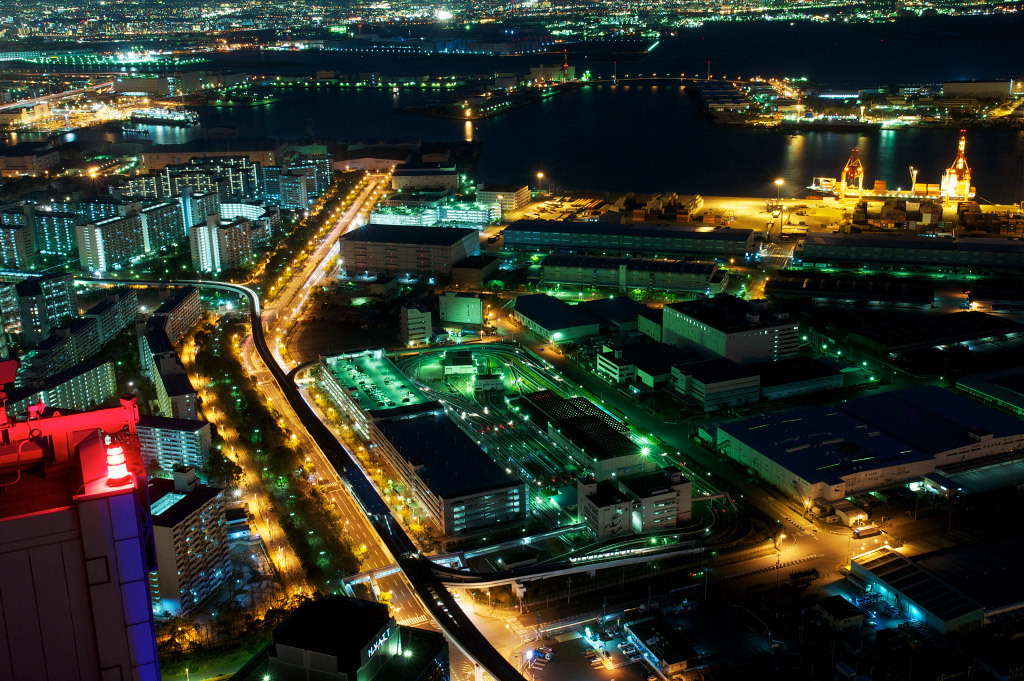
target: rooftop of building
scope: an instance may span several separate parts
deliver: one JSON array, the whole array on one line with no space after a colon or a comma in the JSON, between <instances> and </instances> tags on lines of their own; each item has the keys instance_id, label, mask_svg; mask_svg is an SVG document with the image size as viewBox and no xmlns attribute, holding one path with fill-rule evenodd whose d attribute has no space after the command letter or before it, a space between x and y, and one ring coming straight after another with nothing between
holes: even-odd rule
<instances>
[{"instance_id":1,"label":"rooftop of building","mask_svg":"<svg viewBox=\"0 0 1024 681\"><path fill-rule=\"evenodd\" d=\"M638 318L647 306L628 297L622 296L616 296L607 298L590 300L579 303L577 307L607 323L617 326L628 324L636 324Z\"/></svg>"},{"instance_id":2,"label":"rooftop of building","mask_svg":"<svg viewBox=\"0 0 1024 681\"><path fill-rule=\"evenodd\" d=\"M446 173L456 173L456 165L451 162L435 162L433 163L403 163L396 165L393 175L425 174Z\"/></svg>"},{"instance_id":3,"label":"rooftop of building","mask_svg":"<svg viewBox=\"0 0 1024 681\"><path fill-rule=\"evenodd\" d=\"M841 595L834 595L817 600L815 605L830 616L837 620L844 620L860 616L862 617L864 613Z\"/></svg>"},{"instance_id":4,"label":"rooftop of building","mask_svg":"<svg viewBox=\"0 0 1024 681\"><path fill-rule=\"evenodd\" d=\"M610 481L604 481L596 483L594 491L586 496L589 501L599 508L628 503L629 499L620 492L617 485Z\"/></svg>"},{"instance_id":5,"label":"rooftop of building","mask_svg":"<svg viewBox=\"0 0 1024 681\"><path fill-rule=\"evenodd\" d=\"M799 356L753 365L760 373L760 382L762 386L768 387L841 375L840 371L829 364L807 356L801 355Z\"/></svg>"},{"instance_id":6,"label":"rooftop of building","mask_svg":"<svg viewBox=\"0 0 1024 681\"><path fill-rule=\"evenodd\" d=\"M361 352L324 357L322 361L328 368L332 375L361 409L374 415L384 414L390 409L421 404L427 402L427 398L411 381L405 374L398 369L382 350L369 350Z\"/></svg>"},{"instance_id":7,"label":"rooftop of building","mask_svg":"<svg viewBox=\"0 0 1024 681\"><path fill-rule=\"evenodd\" d=\"M651 617L650 619L627 623L626 625L635 637L644 643L649 650L661 661L668 665L672 665L694 660L700 657L699 653L683 639L681 635L665 623Z\"/></svg>"},{"instance_id":8,"label":"rooftop of building","mask_svg":"<svg viewBox=\"0 0 1024 681\"><path fill-rule=\"evenodd\" d=\"M304 602L289 615L273 632L273 643L310 651L338 658L339 668L346 671L354 671L360 667L360 652L372 643L373 638L392 621L387 605L360 599L338 596L329 596L320 599Z\"/></svg>"},{"instance_id":9,"label":"rooftop of building","mask_svg":"<svg viewBox=\"0 0 1024 681\"><path fill-rule=\"evenodd\" d=\"M689 376L705 385L752 377L760 375L760 365L741 365L725 358L712 359L681 364L674 367L679 373Z\"/></svg>"},{"instance_id":10,"label":"rooftop of building","mask_svg":"<svg viewBox=\"0 0 1024 681\"><path fill-rule=\"evenodd\" d=\"M505 229L506 233L527 232L591 234L596 235L618 235L705 239L733 241L748 241L753 230L726 228L707 229L701 226L680 224L653 224L649 223L617 224L598 222L579 222L548 220L519 220L512 223Z\"/></svg>"},{"instance_id":11,"label":"rooftop of building","mask_svg":"<svg viewBox=\"0 0 1024 681\"><path fill-rule=\"evenodd\" d=\"M527 185L509 184L486 184L477 189L479 193L480 191L487 192L504 192L515 193L524 189L528 189Z\"/></svg>"},{"instance_id":12,"label":"rooftop of building","mask_svg":"<svg viewBox=\"0 0 1024 681\"><path fill-rule=\"evenodd\" d=\"M934 287L928 283L906 278L875 276L832 276L825 274L779 273L772 276L766 284L765 293L767 297L815 298L895 302L905 302L925 304L932 302L934 295Z\"/></svg>"},{"instance_id":13,"label":"rooftop of building","mask_svg":"<svg viewBox=\"0 0 1024 681\"><path fill-rule=\"evenodd\" d=\"M478 238L480 232L476 229L452 227L425 228L412 226L372 224L363 226L348 232L339 238L346 241L363 242L394 243L416 245L445 246L454 246L468 237Z\"/></svg>"},{"instance_id":14,"label":"rooftop of building","mask_svg":"<svg viewBox=\"0 0 1024 681\"><path fill-rule=\"evenodd\" d=\"M673 486L690 483L688 479L681 476L679 469L672 467L656 471L623 477L619 479L619 485L627 490L640 500L645 499L672 491Z\"/></svg>"},{"instance_id":15,"label":"rooftop of building","mask_svg":"<svg viewBox=\"0 0 1024 681\"><path fill-rule=\"evenodd\" d=\"M607 418L600 415L582 415L561 419L553 426L556 430L575 444L584 454L597 461L601 461L640 454L640 447L631 440L629 436L609 423Z\"/></svg>"},{"instance_id":16,"label":"rooftop of building","mask_svg":"<svg viewBox=\"0 0 1024 681\"><path fill-rule=\"evenodd\" d=\"M583 397L567 398L562 397L549 390L544 390L522 394L521 398L543 413L549 420L558 421L567 418L586 415L599 416L612 420L610 416L589 400ZM622 433L628 429L618 421L613 421Z\"/></svg>"},{"instance_id":17,"label":"rooftop of building","mask_svg":"<svg viewBox=\"0 0 1024 681\"><path fill-rule=\"evenodd\" d=\"M569 328L599 324L599 319L578 306L573 306L555 297L544 294L529 294L518 296L515 300L515 311L519 314L525 316L541 327L549 331L557 331L558 329Z\"/></svg>"},{"instance_id":18,"label":"rooftop of building","mask_svg":"<svg viewBox=\"0 0 1024 681\"><path fill-rule=\"evenodd\" d=\"M187 517L209 503L222 493L222 489L201 484L190 492L184 492L176 491L175 481L167 478L154 478L149 481L149 499L153 525L159 527L172 528L184 521Z\"/></svg>"},{"instance_id":19,"label":"rooftop of building","mask_svg":"<svg viewBox=\"0 0 1024 681\"><path fill-rule=\"evenodd\" d=\"M1024 333L1024 325L1009 318L976 311L962 311L948 314L924 316L902 323L892 322L861 327L851 332L852 336L859 337L879 346L886 352L904 352L910 350L981 340L993 337Z\"/></svg>"},{"instance_id":20,"label":"rooftop of building","mask_svg":"<svg viewBox=\"0 0 1024 681\"><path fill-rule=\"evenodd\" d=\"M711 276L718 268L718 263L693 260L668 260L644 258L624 258L608 256L575 255L565 254L553 254L545 257L541 264L544 267L574 267L588 269L617 268L623 266L630 270L682 274L702 275Z\"/></svg>"},{"instance_id":21,"label":"rooftop of building","mask_svg":"<svg viewBox=\"0 0 1024 681\"><path fill-rule=\"evenodd\" d=\"M942 621L949 621L981 610L982 606L964 594L938 578L915 562L888 547L882 547L853 558L853 562L910 600L917 606L924 609Z\"/></svg>"},{"instance_id":22,"label":"rooftop of building","mask_svg":"<svg viewBox=\"0 0 1024 681\"><path fill-rule=\"evenodd\" d=\"M143 428L166 430L175 430L185 432L195 432L209 427L209 423L205 421L197 419L184 419L145 414L140 414L139 418L138 427Z\"/></svg>"},{"instance_id":23,"label":"rooftop of building","mask_svg":"<svg viewBox=\"0 0 1024 681\"><path fill-rule=\"evenodd\" d=\"M666 308L679 313L724 333L734 333L749 330L787 325L796 326L796 323L781 315L772 313L764 301L750 301L727 294L719 294L715 296L671 304Z\"/></svg>"},{"instance_id":24,"label":"rooftop of building","mask_svg":"<svg viewBox=\"0 0 1024 681\"><path fill-rule=\"evenodd\" d=\"M160 305L153 313L155 315L170 314L174 312L177 307L190 297L198 293L198 288L194 286L185 286L174 290L171 296Z\"/></svg>"},{"instance_id":25,"label":"rooftop of building","mask_svg":"<svg viewBox=\"0 0 1024 681\"><path fill-rule=\"evenodd\" d=\"M387 421L376 425L398 453L416 468L418 476L433 494L447 499L522 485L500 467L442 411L435 411L415 418Z\"/></svg>"},{"instance_id":26,"label":"rooftop of building","mask_svg":"<svg viewBox=\"0 0 1024 681\"><path fill-rule=\"evenodd\" d=\"M22 142L17 144L0 147L0 156L9 157L39 156L51 153L55 153L59 150L44 142Z\"/></svg>"},{"instance_id":27,"label":"rooftop of building","mask_svg":"<svg viewBox=\"0 0 1024 681\"><path fill-rule=\"evenodd\" d=\"M1024 539L1020 535L991 542L953 547L910 558L916 566L930 573L984 607L988 611L1024 605L1024 581L1019 579L1019 567L1024 559Z\"/></svg>"},{"instance_id":28,"label":"rooftop of building","mask_svg":"<svg viewBox=\"0 0 1024 681\"><path fill-rule=\"evenodd\" d=\"M933 455L977 443L979 438L989 436L999 438L1024 433L1024 422L1010 415L982 404L960 394L935 386L888 392L852 400L837 406L842 411L880 431L892 434L914 448Z\"/></svg>"},{"instance_id":29,"label":"rooftop of building","mask_svg":"<svg viewBox=\"0 0 1024 681\"><path fill-rule=\"evenodd\" d=\"M962 251L1005 252L1007 255L1024 252L1024 241L1001 238L989 238L957 237L956 239L945 237L913 236L891 235L872 233L830 233L815 232L806 234L804 247L811 246L834 247L839 246L855 246L859 248L883 248L922 249L942 251ZM856 258L851 252L851 257Z\"/></svg>"},{"instance_id":30,"label":"rooftop of building","mask_svg":"<svg viewBox=\"0 0 1024 681\"><path fill-rule=\"evenodd\" d=\"M143 150L143 155L150 153L184 153L191 152L235 154L240 154L252 151L275 151L281 147L281 142L270 138L257 137L259 138L236 138L227 140L195 139L179 144L155 144L147 150Z\"/></svg>"},{"instance_id":31,"label":"rooftop of building","mask_svg":"<svg viewBox=\"0 0 1024 681\"><path fill-rule=\"evenodd\" d=\"M482 254L470 256L453 265L453 270L462 269L482 270L492 265L497 262L500 262L500 257Z\"/></svg>"},{"instance_id":32,"label":"rooftop of building","mask_svg":"<svg viewBox=\"0 0 1024 681\"><path fill-rule=\"evenodd\" d=\"M719 429L811 484L821 482L831 485L840 484L845 476L872 469L932 460L931 455L908 446L905 442L888 433L881 432L834 407L809 407L795 410L771 413L767 415L719 425Z\"/></svg>"}]
</instances>

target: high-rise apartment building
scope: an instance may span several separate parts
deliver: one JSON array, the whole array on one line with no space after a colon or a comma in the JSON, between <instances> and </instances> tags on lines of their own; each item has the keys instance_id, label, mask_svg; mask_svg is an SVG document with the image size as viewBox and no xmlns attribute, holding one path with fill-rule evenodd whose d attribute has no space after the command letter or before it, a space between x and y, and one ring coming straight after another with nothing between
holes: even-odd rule
<instances>
[{"instance_id":1,"label":"high-rise apartment building","mask_svg":"<svg viewBox=\"0 0 1024 681\"><path fill-rule=\"evenodd\" d=\"M141 415L137 428L142 460L147 466L154 463L166 471L173 471L176 466L193 466L201 469L206 467L212 440L211 427L209 423L194 419L180 419L148 415Z\"/></svg>"},{"instance_id":2,"label":"high-rise apartment building","mask_svg":"<svg viewBox=\"0 0 1024 681\"><path fill-rule=\"evenodd\" d=\"M148 253L183 242L186 237L183 215L180 205L177 201L166 201L143 208L139 214L141 220L144 250Z\"/></svg>"},{"instance_id":3,"label":"high-rise apartment building","mask_svg":"<svg viewBox=\"0 0 1024 681\"><path fill-rule=\"evenodd\" d=\"M150 511L152 518L157 568L150 576L150 590L153 613L157 616L168 616L190 612L230 577L231 571L222 489L200 484L193 467L178 466L174 470L174 479L155 478L149 482Z\"/></svg>"},{"instance_id":4,"label":"high-rise apartment building","mask_svg":"<svg viewBox=\"0 0 1024 681\"><path fill-rule=\"evenodd\" d=\"M23 225L0 225L0 267L9 269L26 270L34 268L38 260L34 237L31 226Z\"/></svg>"},{"instance_id":5,"label":"high-rise apartment building","mask_svg":"<svg viewBox=\"0 0 1024 681\"><path fill-rule=\"evenodd\" d=\"M280 206L285 209L304 210L308 208L310 200L306 178L306 173L300 170L294 172L289 170L281 172L278 179Z\"/></svg>"},{"instance_id":6,"label":"high-rise apartment building","mask_svg":"<svg viewBox=\"0 0 1024 681\"><path fill-rule=\"evenodd\" d=\"M84 270L96 272L105 272L129 264L133 259L141 257L145 252L141 217L135 213L124 216L111 217L100 221L77 226L76 230L80 263Z\"/></svg>"},{"instance_id":7,"label":"high-rise apartment building","mask_svg":"<svg viewBox=\"0 0 1024 681\"><path fill-rule=\"evenodd\" d=\"M178 200L181 206L185 233L189 234L193 226L205 223L208 217L213 214L219 214L220 204L220 196L215 192L198 193L189 188L183 191Z\"/></svg>"},{"instance_id":8,"label":"high-rise apartment building","mask_svg":"<svg viewBox=\"0 0 1024 681\"><path fill-rule=\"evenodd\" d=\"M206 224L194 226L189 236L193 267L197 272L210 272L215 273L239 267L253 256L252 224L249 220L240 217L228 222L222 222L219 215L212 215L207 218Z\"/></svg>"},{"instance_id":9,"label":"high-rise apartment building","mask_svg":"<svg viewBox=\"0 0 1024 681\"><path fill-rule=\"evenodd\" d=\"M29 277L13 285L18 307L18 329L24 342L31 344L39 343L49 337L52 329L66 325L77 313L77 306L74 288L73 277L69 274L56 273L37 277Z\"/></svg>"}]
</instances>

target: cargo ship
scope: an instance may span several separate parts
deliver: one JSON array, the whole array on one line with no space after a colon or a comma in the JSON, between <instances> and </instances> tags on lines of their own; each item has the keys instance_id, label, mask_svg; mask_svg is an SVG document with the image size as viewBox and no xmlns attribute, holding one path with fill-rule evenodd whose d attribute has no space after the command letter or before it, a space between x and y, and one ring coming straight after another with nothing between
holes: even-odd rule
<instances>
[{"instance_id":1,"label":"cargo ship","mask_svg":"<svg viewBox=\"0 0 1024 681\"><path fill-rule=\"evenodd\" d=\"M785 132L808 131L843 132L869 132L881 130L882 126L880 122L863 121L854 119L841 119L820 118L816 119L786 120L781 121L781 130Z\"/></svg>"},{"instance_id":2,"label":"cargo ship","mask_svg":"<svg viewBox=\"0 0 1024 681\"><path fill-rule=\"evenodd\" d=\"M141 124L187 127L199 124L199 117L195 112L187 110L172 110L164 108L135 109L130 116L132 123Z\"/></svg>"}]
</instances>

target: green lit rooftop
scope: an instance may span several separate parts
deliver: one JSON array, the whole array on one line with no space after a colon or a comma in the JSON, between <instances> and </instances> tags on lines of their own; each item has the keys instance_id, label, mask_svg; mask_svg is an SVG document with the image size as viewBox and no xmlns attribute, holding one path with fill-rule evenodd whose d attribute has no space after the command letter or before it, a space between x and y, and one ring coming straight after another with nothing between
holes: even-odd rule
<instances>
[{"instance_id":1,"label":"green lit rooftop","mask_svg":"<svg viewBox=\"0 0 1024 681\"><path fill-rule=\"evenodd\" d=\"M361 352L327 357L323 360L339 384L344 387L355 402L365 411L379 411L424 403L428 400L419 390L391 361L382 350L368 350Z\"/></svg>"}]
</instances>

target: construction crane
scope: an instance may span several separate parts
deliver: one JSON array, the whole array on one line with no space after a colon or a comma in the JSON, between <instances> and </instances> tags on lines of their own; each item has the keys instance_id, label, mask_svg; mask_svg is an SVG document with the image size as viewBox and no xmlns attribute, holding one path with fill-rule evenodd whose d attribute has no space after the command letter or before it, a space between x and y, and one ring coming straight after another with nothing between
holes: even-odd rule
<instances>
[{"instance_id":1,"label":"construction crane","mask_svg":"<svg viewBox=\"0 0 1024 681\"><path fill-rule=\"evenodd\" d=\"M859 199L863 197L864 168L862 162L859 157L859 149L852 149L851 155L843 169L840 180L839 198L844 200L848 189L852 189L855 183L857 191L857 198Z\"/></svg>"},{"instance_id":2,"label":"construction crane","mask_svg":"<svg viewBox=\"0 0 1024 681\"><path fill-rule=\"evenodd\" d=\"M940 187L940 195L951 200L966 200L975 195L971 184L971 172L966 160L965 150L966 146L966 130L961 129L957 155L953 163L946 171L942 179Z\"/></svg>"}]
</instances>

